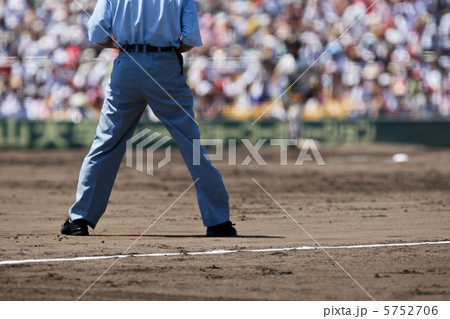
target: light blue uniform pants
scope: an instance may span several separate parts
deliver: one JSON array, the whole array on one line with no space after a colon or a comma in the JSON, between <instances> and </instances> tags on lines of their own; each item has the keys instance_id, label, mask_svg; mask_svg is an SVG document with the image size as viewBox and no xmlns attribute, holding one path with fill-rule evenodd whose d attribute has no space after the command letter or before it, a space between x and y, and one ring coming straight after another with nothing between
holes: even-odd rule
<instances>
[{"instance_id":1,"label":"light blue uniform pants","mask_svg":"<svg viewBox=\"0 0 450 319\"><path fill-rule=\"evenodd\" d=\"M194 118L192 95L183 73L182 56L176 52L130 53L139 64L140 68L125 52L121 52L114 63L110 84L107 90L95 138L91 148L82 165L79 177L76 200L69 213L71 220L84 219L94 228L106 208L116 175L126 150L126 142L133 134L147 104L170 132L180 151L194 181L198 179L196 186L197 198L204 225L213 226L229 220L229 211L228 196L219 171L202 155L200 165L193 165L193 139L200 139L199 130ZM145 69L154 79L150 78L141 68ZM201 152L205 156L206 152L201 146Z\"/></svg>"}]
</instances>

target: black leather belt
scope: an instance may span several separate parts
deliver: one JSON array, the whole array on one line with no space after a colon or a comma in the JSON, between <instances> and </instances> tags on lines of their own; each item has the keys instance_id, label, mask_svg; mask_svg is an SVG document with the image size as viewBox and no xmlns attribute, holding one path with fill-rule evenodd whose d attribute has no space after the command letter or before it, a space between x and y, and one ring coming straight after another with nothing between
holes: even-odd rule
<instances>
[{"instance_id":1,"label":"black leather belt","mask_svg":"<svg viewBox=\"0 0 450 319\"><path fill-rule=\"evenodd\" d=\"M123 45L122 48L124 51L131 52L136 52L140 53L147 52L176 52L176 48L171 46L169 47L157 47L149 45L140 45L142 44L137 45L133 44L134 45Z\"/></svg>"}]
</instances>

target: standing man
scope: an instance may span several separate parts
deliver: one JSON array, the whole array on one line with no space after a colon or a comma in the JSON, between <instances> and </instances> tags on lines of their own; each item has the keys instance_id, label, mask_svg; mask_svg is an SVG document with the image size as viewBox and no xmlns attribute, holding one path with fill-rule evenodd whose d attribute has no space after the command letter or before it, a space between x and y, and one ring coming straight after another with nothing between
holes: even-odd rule
<instances>
[{"instance_id":1,"label":"standing man","mask_svg":"<svg viewBox=\"0 0 450 319\"><path fill-rule=\"evenodd\" d=\"M158 1L136 0L98 0L93 14L88 23L89 40L107 48L117 47L121 50L115 62L105 98L95 138L91 148L82 165L77 188L76 201L69 211L69 217L62 226L61 234L88 236L88 225L94 229L106 208L116 175L126 149L126 142L132 135L147 104L166 127L178 146L192 177L195 182L198 202L204 224L207 228L206 236L236 236L236 231L229 219L228 195L219 172L206 157L206 151L201 147L200 165L194 165L193 160L194 146L193 140L200 138L198 127L194 119L193 99L183 72L183 58L181 53L202 45L194 0L172 0Z\"/></svg>"},{"instance_id":2,"label":"standing man","mask_svg":"<svg viewBox=\"0 0 450 319\"><path fill-rule=\"evenodd\" d=\"M277 72L280 73L286 77L286 85L289 89L288 94L283 95L283 101L286 111L286 115L289 126L289 139L291 143L301 149L302 143L301 137L302 129L302 110L307 101L317 93L319 82L319 77L317 73L311 66L313 62L301 57L299 53L301 44L295 35L291 34L288 38L285 44L287 49L287 53L281 57L276 67Z\"/></svg>"}]
</instances>

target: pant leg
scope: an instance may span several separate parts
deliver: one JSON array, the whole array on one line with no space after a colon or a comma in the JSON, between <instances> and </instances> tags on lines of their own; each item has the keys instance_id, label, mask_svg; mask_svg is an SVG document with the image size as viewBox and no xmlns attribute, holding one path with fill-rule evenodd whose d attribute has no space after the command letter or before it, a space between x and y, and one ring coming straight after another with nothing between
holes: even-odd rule
<instances>
[{"instance_id":1,"label":"pant leg","mask_svg":"<svg viewBox=\"0 0 450 319\"><path fill-rule=\"evenodd\" d=\"M229 220L229 208L228 195L219 172L206 157L207 153L203 147L198 150L194 150L193 139L200 139L200 135L196 123L185 113L180 110L176 112L172 113L169 118L160 113L158 107L153 108L155 114L164 124L174 139L190 172L193 181L197 181L195 185L198 203L204 225L208 227L220 224ZM193 159L194 157L194 151L200 151L200 165L194 165ZM192 107L185 109L193 118L194 114Z\"/></svg>"},{"instance_id":2,"label":"pant leg","mask_svg":"<svg viewBox=\"0 0 450 319\"><path fill-rule=\"evenodd\" d=\"M192 95L184 77L178 54L170 52L155 54L151 64L147 66L154 79L164 88L165 92L150 79L145 82L143 95L155 114L162 122L171 134L179 149L194 181L198 179L195 186L198 202L204 225L208 227L223 223L229 220L229 205L227 192L219 172L206 157L206 150L201 146L200 165L194 165L194 139L200 139L198 124L193 119L194 117Z\"/></svg>"},{"instance_id":3,"label":"pant leg","mask_svg":"<svg viewBox=\"0 0 450 319\"><path fill-rule=\"evenodd\" d=\"M107 90L100 119L92 146L81 167L77 189L76 200L70 210L69 214L72 220L83 219L87 221L91 227L95 227L106 208L115 179L126 149L126 142L133 134L146 105L135 82L136 80L127 68L126 57L119 57L115 62L110 84Z\"/></svg>"}]
</instances>

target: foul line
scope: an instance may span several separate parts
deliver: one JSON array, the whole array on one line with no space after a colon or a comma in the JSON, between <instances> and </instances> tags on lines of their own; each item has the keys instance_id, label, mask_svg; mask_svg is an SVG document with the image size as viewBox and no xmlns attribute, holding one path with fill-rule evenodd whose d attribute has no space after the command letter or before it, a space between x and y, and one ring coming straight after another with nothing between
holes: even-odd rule
<instances>
[{"instance_id":1,"label":"foul line","mask_svg":"<svg viewBox=\"0 0 450 319\"><path fill-rule=\"evenodd\" d=\"M323 246L319 247L309 246L305 246L281 248L255 249L227 250L216 250L192 252L166 253L134 254L111 255L107 256L91 256L67 258L39 259L11 260L0 261L0 265L10 265L20 264L41 263L62 262L71 261L88 261L92 260L115 259L134 257L160 257L183 256L221 255L235 253L263 253L272 252L295 251L310 251L328 249L328 250L335 249L361 249L397 247L405 247L431 245L443 245L450 244L450 241L439 241L435 242L426 242L404 243L382 244L351 245L345 246Z\"/></svg>"}]
</instances>

